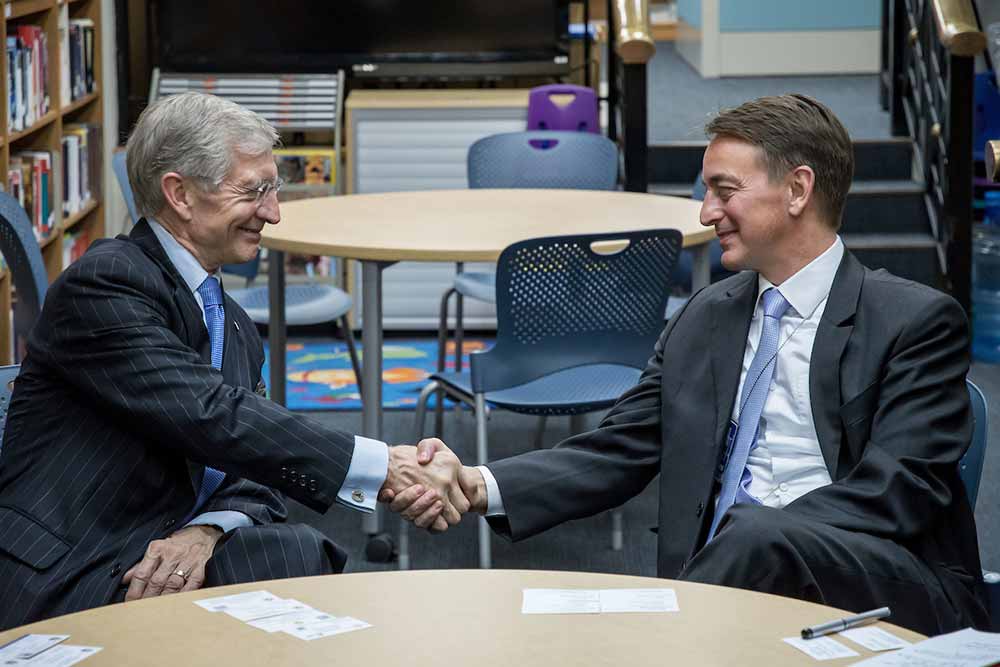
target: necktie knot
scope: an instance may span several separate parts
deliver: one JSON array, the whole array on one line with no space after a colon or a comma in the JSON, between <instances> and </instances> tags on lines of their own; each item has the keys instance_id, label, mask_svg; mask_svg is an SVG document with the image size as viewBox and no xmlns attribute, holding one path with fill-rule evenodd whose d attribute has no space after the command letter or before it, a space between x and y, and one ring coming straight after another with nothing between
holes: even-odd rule
<instances>
[{"instance_id":1,"label":"necktie knot","mask_svg":"<svg viewBox=\"0 0 1000 667\"><path fill-rule=\"evenodd\" d=\"M219 306L223 304L223 300L221 287L217 278L209 275L197 289L198 293L202 297L205 307L214 306Z\"/></svg>"},{"instance_id":2,"label":"necktie knot","mask_svg":"<svg viewBox=\"0 0 1000 667\"><path fill-rule=\"evenodd\" d=\"M763 293L762 297L765 317L780 319L788 309L790 305L777 288L769 288Z\"/></svg>"}]
</instances>

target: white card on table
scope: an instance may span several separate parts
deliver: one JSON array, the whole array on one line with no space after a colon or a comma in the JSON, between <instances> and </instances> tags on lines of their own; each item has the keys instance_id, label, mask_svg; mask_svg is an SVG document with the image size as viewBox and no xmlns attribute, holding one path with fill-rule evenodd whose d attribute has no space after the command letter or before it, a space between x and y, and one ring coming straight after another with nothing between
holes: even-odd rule
<instances>
[{"instance_id":1,"label":"white card on table","mask_svg":"<svg viewBox=\"0 0 1000 667\"><path fill-rule=\"evenodd\" d=\"M910 643L880 628L871 626L848 629L840 632L839 634L873 652L904 648L910 645Z\"/></svg>"},{"instance_id":2,"label":"white card on table","mask_svg":"<svg viewBox=\"0 0 1000 667\"><path fill-rule=\"evenodd\" d=\"M674 589L658 588L646 588L644 589L603 589L599 591L601 613L646 612L679 612L676 595Z\"/></svg>"},{"instance_id":3,"label":"white card on table","mask_svg":"<svg viewBox=\"0 0 1000 667\"><path fill-rule=\"evenodd\" d=\"M829 637L825 636L812 639L803 639L799 637L784 638L783 641L819 661L858 656L860 655L853 650Z\"/></svg>"},{"instance_id":4,"label":"white card on table","mask_svg":"<svg viewBox=\"0 0 1000 667\"><path fill-rule=\"evenodd\" d=\"M224 610L226 614L245 622L295 612L307 611L312 608L294 599L284 599L278 598L276 599L252 603Z\"/></svg>"},{"instance_id":5,"label":"white card on table","mask_svg":"<svg viewBox=\"0 0 1000 667\"><path fill-rule=\"evenodd\" d=\"M101 651L103 647L58 644L28 660L13 662L18 667L69 667Z\"/></svg>"},{"instance_id":6,"label":"white card on table","mask_svg":"<svg viewBox=\"0 0 1000 667\"><path fill-rule=\"evenodd\" d=\"M70 635L27 634L12 641L0 647L0 666L10 660L27 660L38 654L67 639Z\"/></svg>"},{"instance_id":7,"label":"white card on table","mask_svg":"<svg viewBox=\"0 0 1000 667\"><path fill-rule=\"evenodd\" d=\"M209 611L214 612L226 611L230 609L245 607L252 604L259 604L269 600L282 599L266 591L262 590L205 599L195 601L195 604Z\"/></svg>"},{"instance_id":8,"label":"white card on table","mask_svg":"<svg viewBox=\"0 0 1000 667\"><path fill-rule=\"evenodd\" d=\"M367 628L372 626L361 620L349 617L336 617L329 621L307 623L291 628L285 628L283 632L307 641Z\"/></svg>"},{"instance_id":9,"label":"white card on table","mask_svg":"<svg viewBox=\"0 0 1000 667\"><path fill-rule=\"evenodd\" d=\"M326 622L335 619L333 615L310 608L310 609L274 616L249 621L247 624L270 633L276 632L305 624Z\"/></svg>"},{"instance_id":10,"label":"white card on table","mask_svg":"<svg viewBox=\"0 0 1000 667\"><path fill-rule=\"evenodd\" d=\"M523 589L522 614L545 614L600 613L601 609L600 592L595 590L559 589Z\"/></svg>"}]
</instances>

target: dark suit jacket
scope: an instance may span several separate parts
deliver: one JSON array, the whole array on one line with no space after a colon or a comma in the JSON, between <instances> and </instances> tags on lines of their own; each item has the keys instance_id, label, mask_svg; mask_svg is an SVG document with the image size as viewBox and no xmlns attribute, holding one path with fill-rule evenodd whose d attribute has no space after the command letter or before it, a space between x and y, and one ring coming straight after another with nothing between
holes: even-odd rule
<instances>
[{"instance_id":1,"label":"dark suit jacket","mask_svg":"<svg viewBox=\"0 0 1000 667\"><path fill-rule=\"evenodd\" d=\"M887 538L905 546L934 569L949 585L976 586L980 565L974 521L956 465L970 443L971 421L965 378L968 367L968 326L959 304L945 294L884 272L865 269L848 251L840 265L814 341L809 381L812 410L819 443L833 483L803 495L784 510L839 528ZM520 540L567 520L588 516L626 502L660 474L659 576L676 577L705 540L712 518L716 468L721 464L725 436L737 391L745 345L757 293L757 274L746 271L698 292L667 325L637 386L621 397L597 430L571 438L557 447L491 463L507 513L507 520L490 520L496 530Z\"/></svg>"},{"instance_id":2,"label":"dark suit jacket","mask_svg":"<svg viewBox=\"0 0 1000 667\"><path fill-rule=\"evenodd\" d=\"M98 241L51 285L40 317L28 340L28 351L13 393L0 465L0 629L111 602L124 572L141 558L149 542L169 535L192 509L206 463L227 473L226 481L200 511L238 510L260 523L284 520L286 510L276 489L321 512L332 504L349 468L354 437L296 416L256 394L264 352L254 324L239 306L226 296L225 346L221 373L210 366L210 344L201 309L144 220L137 223L130 236Z\"/></svg>"}]
</instances>

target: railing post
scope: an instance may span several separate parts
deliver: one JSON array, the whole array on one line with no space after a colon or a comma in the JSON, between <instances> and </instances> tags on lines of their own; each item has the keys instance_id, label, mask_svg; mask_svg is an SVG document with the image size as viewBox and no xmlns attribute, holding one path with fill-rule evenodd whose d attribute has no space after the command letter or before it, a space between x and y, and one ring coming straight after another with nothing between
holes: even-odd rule
<instances>
[{"instance_id":1,"label":"railing post","mask_svg":"<svg viewBox=\"0 0 1000 667\"><path fill-rule=\"evenodd\" d=\"M889 60L887 67L889 93L890 131L893 136L904 136L908 134L908 129L905 116L903 100L907 87L905 63L905 51L907 42L909 38L909 23L907 19L904 0L887 0L888 8L887 23L891 31L887 53Z\"/></svg>"},{"instance_id":2,"label":"railing post","mask_svg":"<svg viewBox=\"0 0 1000 667\"><path fill-rule=\"evenodd\" d=\"M647 66L643 64L626 64L622 66L623 86L626 93L626 102L622 119L624 144L624 152L625 190L633 192L646 192L648 188L648 171Z\"/></svg>"},{"instance_id":3,"label":"railing post","mask_svg":"<svg viewBox=\"0 0 1000 667\"><path fill-rule=\"evenodd\" d=\"M952 294L967 312L971 314L971 235L973 216L973 114L974 58L950 54L948 85L948 116L946 123L948 133L947 154L947 184L944 207L946 229L950 230L950 242L948 246L948 274Z\"/></svg>"}]
</instances>

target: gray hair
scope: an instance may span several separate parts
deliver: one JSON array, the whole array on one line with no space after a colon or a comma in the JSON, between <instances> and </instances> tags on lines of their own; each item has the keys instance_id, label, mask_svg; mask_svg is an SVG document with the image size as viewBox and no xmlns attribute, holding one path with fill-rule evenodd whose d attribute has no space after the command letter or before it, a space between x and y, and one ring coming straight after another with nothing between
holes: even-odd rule
<instances>
[{"instance_id":1,"label":"gray hair","mask_svg":"<svg viewBox=\"0 0 1000 667\"><path fill-rule=\"evenodd\" d=\"M167 204L161 189L161 179L164 174L174 172L197 181L202 188L209 191L217 190L232 168L234 154L239 153L253 158L268 152L278 141L279 137L273 126L257 113L228 100L204 93L188 92L158 100L143 111L127 142L127 171L139 215L148 217L158 214Z\"/></svg>"}]
</instances>

